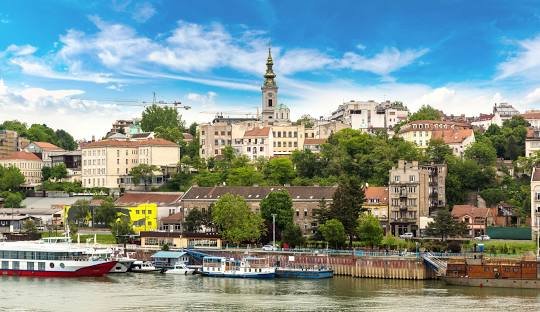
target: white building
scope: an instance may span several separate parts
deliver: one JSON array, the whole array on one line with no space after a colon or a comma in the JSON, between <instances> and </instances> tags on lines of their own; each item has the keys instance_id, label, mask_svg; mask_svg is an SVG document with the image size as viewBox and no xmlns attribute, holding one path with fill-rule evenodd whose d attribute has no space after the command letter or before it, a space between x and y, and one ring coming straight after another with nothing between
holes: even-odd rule
<instances>
[{"instance_id":1,"label":"white building","mask_svg":"<svg viewBox=\"0 0 540 312\"><path fill-rule=\"evenodd\" d=\"M530 125L532 127L536 129L540 129L540 110L530 110L532 111L528 111L521 115Z\"/></svg>"},{"instance_id":2,"label":"white building","mask_svg":"<svg viewBox=\"0 0 540 312\"><path fill-rule=\"evenodd\" d=\"M268 158L273 156L273 134L269 126L261 128L256 128L249 130L245 131L242 139L235 140L234 145L235 150L240 154L246 155L249 159L253 160L259 157L263 157Z\"/></svg>"},{"instance_id":3,"label":"white building","mask_svg":"<svg viewBox=\"0 0 540 312\"><path fill-rule=\"evenodd\" d=\"M537 129L529 128L527 132L525 144L525 157L529 157L536 153L536 152L540 151L540 129Z\"/></svg>"},{"instance_id":4,"label":"white building","mask_svg":"<svg viewBox=\"0 0 540 312\"><path fill-rule=\"evenodd\" d=\"M408 117L408 112L407 108L400 104L396 104L388 102L378 103L374 101L357 101L351 100L340 105L337 110L333 112L330 118L332 120L337 120L350 125L352 129L361 130L367 132L372 132L378 129L390 129L400 122Z\"/></svg>"},{"instance_id":5,"label":"white building","mask_svg":"<svg viewBox=\"0 0 540 312\"><path fill-rule=\"evenodd\" d=\"M24 148L24 152L34 153L43 160L44 166L51 166L52 162L50 156L58 155L67 151L51 143L47 142L32 142Z\"/></svg>"}]
</instances>

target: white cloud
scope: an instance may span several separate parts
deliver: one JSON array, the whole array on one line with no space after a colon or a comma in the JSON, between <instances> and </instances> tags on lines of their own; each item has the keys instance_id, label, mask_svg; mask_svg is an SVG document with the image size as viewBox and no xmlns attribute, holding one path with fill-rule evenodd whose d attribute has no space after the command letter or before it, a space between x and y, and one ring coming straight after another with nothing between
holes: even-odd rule
<instances>
[{"instance_id":1,"label":"white cloud","mask_svg":"<svg viewBox=\"0 0 540 312\"><path fill-rule=\"evenodd\" d=\"M535 89L526 95L525 99L527 104L534 103L540 104L540 88L537 88Z\"/></svg>"},{"instance_id":2,"label":"white cloud","mask_svg":"<svg viewBox=\"0 0 540 312\"><path fill-rule=\"evenodd\" d=\"M19 56L23 56L30 55L36 52L37 48L33 46L29 45L25 45L19 46L20 45L10 44L4 51L0 53L0 58L4 55Z\"/></svg>"},{"instance_id":3,"label":"white cloud","mask_svg":"<svg viewBox=\"0 0 540 312\"><path fill-rule=\"evenodd\" d=\"M505 61L498 65L498 70L497 79L502 79L512 77L523 77L527 78L540 79L540 35L536 36L536 37L516 42L520 49L519 51Z\"/></svg>"},{"instance_id":4,"label":"white cloud","mask_svg":"<svg viewBox=\"0 0 540 312\"><path fill-rule=\"evenodd\" d=\"M354 70L371 72L381 76L387 76L393 72L409 65L429 51L428 49L408 49L401 51L394 47L386 47L379 53L370 58L353 52L348 52L344 54L343 59L339 62L338 67L352 69Z\"/></svg>"},{"instance_id":5,"label":"white cloud","mask_svg":"<svg viewBox=\"0 0 540 312\"><path fill-rule=\"evenodd\" d=\"M132 15L132 18L136 21L140 23L144 23L145 22L154 16L157 12L155 8L150 3L146 2L142 3L138 3L136 6Z\"/></svg>"},{"instance_id":6,"label":"white cloud","mask_svg":"<svg viewBox=\"0 0 540 312\"><path fill-rule=\"evenodd\" d=\"M357 49L361 50L365 50L366 48L366 46L360 43L359 42L356 46Z\"/></svg>"},{"instance_id":7,"label":"white cloud","mask_svg":"<svg viewBox=\"0 0 540 312\"><path fill-rule=\"evenodd\" d=\"M321 69L335 62L332 58L316 50L310 49L294 49L286 52L276 60L277 66L277 72L284 75L300 72Z\"/></svg>"},{"instance_id":8,"label":"white cloud","mask_svg":"<svg viewBox=\"0 0 540 312\"><path fill-rule=\"evenodd\" d=\"M134 109L113 104L105 104L92 101L72 98L85 92L81 90L49 90L41 88L32 88L14 89L6 85L3 80L0 80L0 108L2 120L17 119L23 122L32 123L44 123L54 128L62 128L67 130L77 138L89 138L94 134L100 138L110 128L113 121L122 118L134 117L140 114L139 109Z\"/></svg>"}]
</instances>

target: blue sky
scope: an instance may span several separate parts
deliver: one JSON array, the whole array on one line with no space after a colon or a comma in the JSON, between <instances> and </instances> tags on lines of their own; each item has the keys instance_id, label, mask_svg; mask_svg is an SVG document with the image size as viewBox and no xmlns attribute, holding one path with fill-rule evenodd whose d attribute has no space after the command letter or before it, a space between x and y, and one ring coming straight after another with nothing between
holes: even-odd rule
<instances>
[{"instance_id":1,"label":"blue sky","mask_svg":"<svg viewBox=\"0 0 540 312\"><path fill-rule=\"evenodd\" d=\"M272 46L281 102L290 105L293 117L308 113L316 117L326 115L346 100L401 100L413 110L424 104L430 104L451 113L472 115L490 111L494 102L507 101L522 110L540 107L540 4L536 1L392 1L164 1L86 1L62 0L52 1L0 1L0 119L16 118L29 122L43 122L55 128L66 128L80 138L103 135L114 119L136 117L143 108L125 100L150 101L155 90L159 99L167 101L179 100L194 108L182 114L187 121L206 121L219 111L231 113L254 112L260 103L260 87L268 45Z\"/></svg>"}]
</instances>

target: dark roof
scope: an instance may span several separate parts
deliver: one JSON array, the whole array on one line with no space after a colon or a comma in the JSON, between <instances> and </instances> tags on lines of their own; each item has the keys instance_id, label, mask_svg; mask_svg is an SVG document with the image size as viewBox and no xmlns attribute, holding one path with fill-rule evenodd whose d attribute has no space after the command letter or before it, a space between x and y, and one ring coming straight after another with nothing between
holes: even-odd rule
<instances>
[{"instance_id":1,"label":"dark roof","mask_svg":"<svg viewBox=\"0 0 540 312\"><path fill-rule=\"evenodd\" d=\"M137 133L130 136L133 138L147 138L153 135L152 134L151 132L140 132L142 133Z\"/></svg>"},{"instance_id":2,"label":"dark roof","mask_svg":"<svg viewBox=\"0 0 540 312\"><path fill-rule=\"evenodd\" d=\"M127 192L115 201L116 205L121 206L125 206L136 205L144 203L154 203L160 206L168 206L177 204L180 200L182 196L182 192Z\"/></svg>"},{"instance_id":3,"label":"dark roof","mask_svg":"<svg viewBox=\"0 0 540 312\"><path fill-rule=\"evenodd\" d=\"M183 212L179 212L162 218L161 219L160 221L165 224L178 223L182 222L183 218Z\"/></svg>"},{"instance_id":4,"label":"dark roof","mask_svg":"<svg viewBox=\"0 0 540 312\"><path fill-rule=\"evenodd\" d=\"M323 199L332 200L335 190L338 188L334 186L268 186L261 187L255 186L232 186L202 187L194 186L186 192L182 198L182 200L216 200L228 193L235 195L239 195L243 197L247 200L260 200L266 197L270 192L280 190L286 190L293 201L298 200L319 200Z\"/></svg>"}]
</instances>

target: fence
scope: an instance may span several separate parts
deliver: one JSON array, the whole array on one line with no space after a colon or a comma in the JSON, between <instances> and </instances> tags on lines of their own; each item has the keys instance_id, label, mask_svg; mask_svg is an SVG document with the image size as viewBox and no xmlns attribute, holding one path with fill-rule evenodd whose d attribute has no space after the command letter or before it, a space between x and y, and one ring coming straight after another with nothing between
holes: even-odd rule
<instances>
[{"instance_id":1,"label":"fence","mask_svg":"<svg viewBox=\"0 0 540 312\"><path fill-rule=\"evenodd\" d=\"M490 238L495 239L502 239L523 240L531 240L532 236L531 227L487 227L487 234Z\"/></svg>"}]
</instances>

